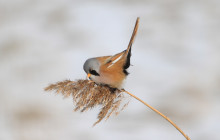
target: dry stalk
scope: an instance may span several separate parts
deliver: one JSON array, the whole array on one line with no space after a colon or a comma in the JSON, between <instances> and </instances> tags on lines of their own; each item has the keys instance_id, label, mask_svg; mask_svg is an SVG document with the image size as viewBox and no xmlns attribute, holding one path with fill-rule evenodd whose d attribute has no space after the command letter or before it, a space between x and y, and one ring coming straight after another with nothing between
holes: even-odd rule
<instances>
[{"instance_id":1,"label":"dry stalk","mask_svg":"<svg viewBox=\"0 0 220 140\"><path fill-rule=\"evenodd\" d=\"M161 116L174 126L187 140L190 140L190 138L172 121L166 116L145 102L139 98L127 91L123 89L122 90L110 88L109 86L105 85L98 85L93 82L89 80L82 80L74 81L66 80L64 81L58 82L54 84L52 84L45 88L45 91L49 91L53 90L57 93L62 93L63 97L68 97L72 95L75 106L74 111L79 111L83 112L93 108L97 106L101 106L101 109L98 115L98 120L94 123L93 127L94 126L105 118L106 121L112 114L118 115L117 114L121 111L127 106L128 102L123 105L121 105L121 103L125 96L121 93L126 93L141 102L148 107Z\"/></svg>"},{"instance_id":2,"label":"dry stalk","mask_svg":"<svg viewBox=\"0 0 220 140\"><path fill-rule=\"evenodd\" d=\"M190 139L177 125L171 120L166 116L153 107L148 104L136 96L127 91L123 89L121 91L126 93L133 97L148 107L155 112L161 116L174 126L187 140L191 140Z\"/></svg>"}]
</instances>

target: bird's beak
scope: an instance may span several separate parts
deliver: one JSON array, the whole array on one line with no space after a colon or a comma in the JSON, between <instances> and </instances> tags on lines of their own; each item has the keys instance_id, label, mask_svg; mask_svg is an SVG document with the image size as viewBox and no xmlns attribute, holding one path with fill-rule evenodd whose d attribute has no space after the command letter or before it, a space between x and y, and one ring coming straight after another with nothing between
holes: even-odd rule
<instances>
[{"instance_id":1,"label":"bird's beak","mask_svg":"<svg viewBox=\"0 0 220 140\"><path fill-rule=\"evenodd\" d=\"M91 74L89 72L87 75L88 80L91 76Z\"/></svg>"}]
</instances>

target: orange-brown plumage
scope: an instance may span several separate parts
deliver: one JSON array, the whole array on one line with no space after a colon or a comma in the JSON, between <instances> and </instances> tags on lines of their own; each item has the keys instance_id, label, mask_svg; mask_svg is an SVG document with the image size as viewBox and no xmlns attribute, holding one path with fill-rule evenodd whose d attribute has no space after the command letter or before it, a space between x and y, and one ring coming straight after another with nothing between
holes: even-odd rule
<instances>
[{"instance_id":1,"label":"orange-brown plumage","mask_svg":"<svg viewBox=\"0 0 220 140\"><path fill-rule=\"evenodd\" d=\"M88 75L89 78L95 82L99 84L103 84L108 85L113 88L116 88L121 89L122 85L122 84L128 73L126 70L130 65L131 49L135 36L137 32L139 20L139 18L137 18L135 26L129 43L127 49L119 53L112 56L105 56L92 58L87 60L84 65L84 69Z\"/></svg>"},{"instance_id":2,"label":"orange-brown plumage","mask_svg":"<svg viewBox=\"0 0 220 140\"><path fill-rule=\"evenodd\" d=\"M123 66L125 62L123 59L119 59L116 63L112 64L112 61L116 60L121 54L122 56L124 52L123 52L119 54L114 57L110 58L106 58L109 59L111 60L109 60L107 61L109 62L105 62L106 60L107 59L103 59L103 57L98 57L97 59L101 62L100 71L100 77L102 82L107 84L111 86L111 87L115 87L119 88L122 84L124 79L125 79L126 75L123 71Z\"/></svg>"}]
</instances>

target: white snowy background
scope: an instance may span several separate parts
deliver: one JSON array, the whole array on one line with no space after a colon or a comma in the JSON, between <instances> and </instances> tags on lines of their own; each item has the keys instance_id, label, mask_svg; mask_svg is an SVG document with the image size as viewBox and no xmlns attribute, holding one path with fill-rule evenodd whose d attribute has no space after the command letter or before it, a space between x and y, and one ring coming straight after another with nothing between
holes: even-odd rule
<instances>
[{"instance_id":1,"label":"white snowy background","mask_svg":"<svg viewBox=\"0 0 220 140\"><path fill-rule=\"evenodd\" d=\"M220 120L220 0L129 0L125 1L121 0L105 1L97 0L93 1L65 0L0 0L0 140L119 140L123 139L130 140L184 140L183 136L165 120L136 100L131 99L129 106L117 116L111 117L108 121L104 121L92 128L100 108L93 109L85 113L73 112L73 103L71 98L63 99L63 97L43 90L48 84L67 79L74 80L86 77L82 67L85 60L91 57L115 54L125 49L128 43L137 17L140 16L140 25L136 39L133 45L131 62L133 66L129 70L130 74L125 83L125 89L139 97L169 117L193 140L220 140Z\"/></svg>"}]
</instances>

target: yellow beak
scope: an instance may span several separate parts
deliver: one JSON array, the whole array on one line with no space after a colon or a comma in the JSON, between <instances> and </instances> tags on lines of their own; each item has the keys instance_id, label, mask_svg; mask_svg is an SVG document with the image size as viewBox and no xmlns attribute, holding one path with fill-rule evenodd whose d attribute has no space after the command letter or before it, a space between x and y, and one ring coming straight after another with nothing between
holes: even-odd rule
<instances>
[{"instance_id":1,"label":"yellow beak","mask_svg":"<svg viewBox=\"0 0 220 140\"><path fill-rule=\"evenodd\" d=\"M91 76L91 74L89 72L87 75L88 80Z\"/></svg>"}]
</instances>

